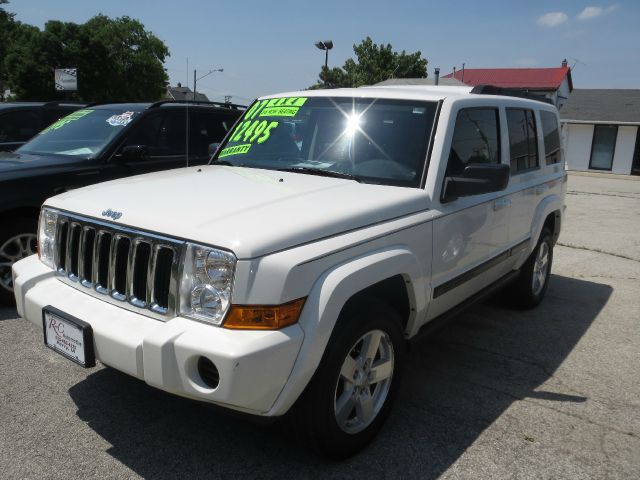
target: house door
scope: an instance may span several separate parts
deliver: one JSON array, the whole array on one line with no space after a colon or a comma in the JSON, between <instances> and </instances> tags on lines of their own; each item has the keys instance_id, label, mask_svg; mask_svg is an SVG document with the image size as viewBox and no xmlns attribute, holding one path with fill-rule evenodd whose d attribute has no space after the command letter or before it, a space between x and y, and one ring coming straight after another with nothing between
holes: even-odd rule
<instances>
[{"instance_id":1,"label":"house door","mask_svg":"<svg viewBox=\"0 0 640 480\"><path fill-rule=\"evenodd\" d=\"M635 147L632 165L631 170L631 175L640 175L640 127L637 128Z\"/></svg>"}]
</instances>

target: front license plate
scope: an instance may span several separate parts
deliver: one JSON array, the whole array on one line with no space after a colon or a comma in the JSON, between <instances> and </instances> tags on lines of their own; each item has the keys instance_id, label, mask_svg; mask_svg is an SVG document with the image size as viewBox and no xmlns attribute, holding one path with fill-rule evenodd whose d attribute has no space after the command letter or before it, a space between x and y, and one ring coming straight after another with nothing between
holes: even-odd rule
<instances>
[{"instance_id":1,"label":"front license plate","mask_svg":"<svg viewBox=\"0 0 640 480\"><path fill-rule=\"evenodd\" d=\"M83 321L69 315L51 306L47 306L43 308L43 326L44 342L46 346L86 368L95 366L95 358L93 344L93 334L91 325Z\"/></svg>"}]
</instances>

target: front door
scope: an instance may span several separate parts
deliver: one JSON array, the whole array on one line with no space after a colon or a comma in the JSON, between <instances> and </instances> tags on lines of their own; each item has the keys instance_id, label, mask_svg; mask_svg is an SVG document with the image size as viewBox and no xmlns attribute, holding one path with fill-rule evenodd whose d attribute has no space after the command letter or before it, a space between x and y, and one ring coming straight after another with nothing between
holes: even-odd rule
<instances>
[{"instance_id":1,"label":"front door","mask_svg":"<svg viewBox=\"0 0 640 480\"><path fill-rule=\"evenodd\" d=\"M441 215L434 222L433 237L432 300L429 306L428 319L433 319L471 296L485 286L498 279L508 271L502 256L507 246L508 204L502 191L460 198L441 204ZM499 112L497 108L482 107L459 110L457 116L445 175L460 175L467 164L488 163L502 163L500 141Z\"/></svg>"}]
</instances>

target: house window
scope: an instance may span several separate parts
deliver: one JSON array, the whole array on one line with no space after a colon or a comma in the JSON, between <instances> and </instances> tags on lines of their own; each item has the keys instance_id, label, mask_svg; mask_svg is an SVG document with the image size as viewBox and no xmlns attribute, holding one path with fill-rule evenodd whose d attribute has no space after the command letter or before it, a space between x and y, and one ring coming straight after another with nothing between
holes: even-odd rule
<instances>
[{"instance_id":1,"label":"house window","mask_svg":"<svg viewBox=\"0 0 640 480\"><path fill-rule=\"evenodd\" d=\"M528 170L533 169L538 167L538 156L536 126L535 117L533 111L521 109L512 109L508 108L506 112L509 136L511 173L513 174Z\"/></svg>"},{"instance_id":2,"label":"house window","mask_svg":"<svg viewBox=\"0 0 640 480\"><path fill-rule=\"evenodd\" d=\"M594 130L589 168L599 170L611 170L614 155L618 126L606 125L595 125Z\"/></svg>"},{"instance_id":3,"label":"house window","mask_svg":"<svg viewBox=\"0 0 640 480\"><path fill-rule=\"evenodd\" d=\"M560 139L557 118L554 113L545 111L540 111L544 139L545 157L547 165L554 164L560 162Z\"/></svg>"}]
</instances>

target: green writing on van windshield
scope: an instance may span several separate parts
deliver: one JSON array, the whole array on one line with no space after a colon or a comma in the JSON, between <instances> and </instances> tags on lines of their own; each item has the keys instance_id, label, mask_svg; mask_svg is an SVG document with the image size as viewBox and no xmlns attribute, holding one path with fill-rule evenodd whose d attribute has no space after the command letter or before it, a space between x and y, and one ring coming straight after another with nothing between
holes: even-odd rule
<instances>
[{"instance_id":1,"label":"green writing on van windshield","mask_svg":"<svg viewBox=\"0 0 640 480\"><path fill-rule=\"evenodd\" d=\"M259 114L260 117L267 116L271 116L292 117L296 116L299 110L299 107L267 107L262 110Z\"/></svg>"},{"instance_id":2,"label":"green writing on van windshield","mask_svg":"<svg viewBox=\"0 0 640 480\"><path fill-rule=\"evenodd\" d=\"M41 134L52 130L56 130L68 124L93 112L95 110L86 109L78 110L63 118L58 120L42 131Z\"/></svg>"},{"instance_id":3,"label":"green writing on van windshield","mask_svg":"<svg viewBox=\"0 0 640 480\"><path fill-rule=\"evenodd\" d=\"M251 144L244 144L242 145L238 145L226 148L222 150L218 157L221 158L233 155L246 154L249 150L251 148Z\"/></svg>"},{"instance_id":4,"label":"green writing on van windshield","mask_svg":"<svg viewBox=\"0 0 640 480\"><path fill-rule=\"evenodd\" d=\"M239 124L234 131L230 139L230 142L236 142L240 141L253 143L256 142L259 144L264 143L270 136L271 130L277 127L279 123L274 121L270 122L266 120L257 120L253 121L247 120L249 121L244 121Z\"/></svg>"}]
</instances>

